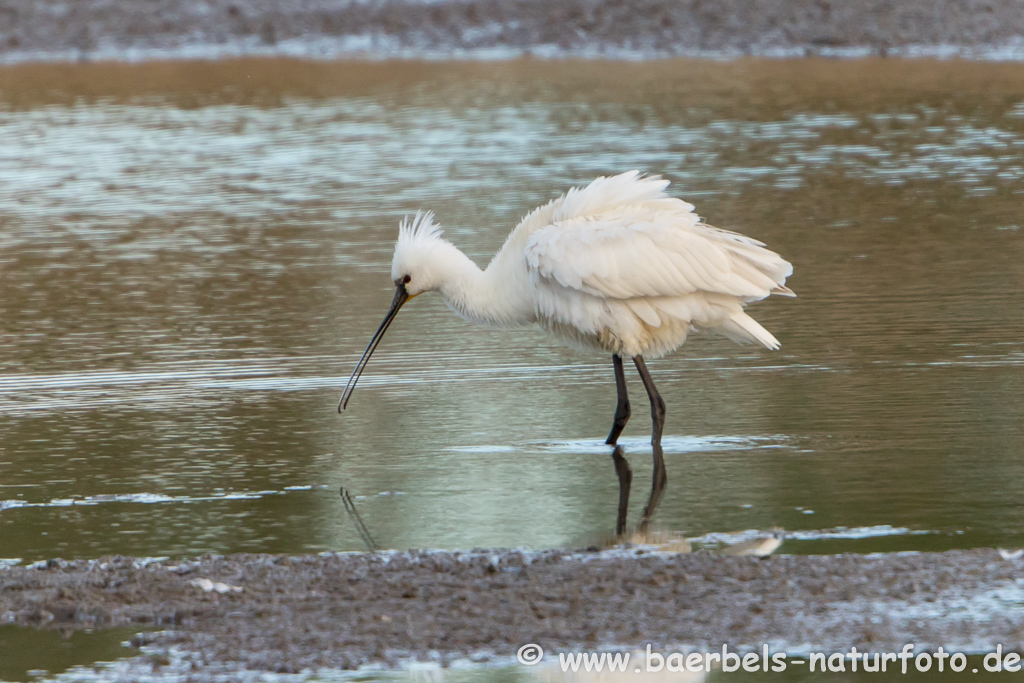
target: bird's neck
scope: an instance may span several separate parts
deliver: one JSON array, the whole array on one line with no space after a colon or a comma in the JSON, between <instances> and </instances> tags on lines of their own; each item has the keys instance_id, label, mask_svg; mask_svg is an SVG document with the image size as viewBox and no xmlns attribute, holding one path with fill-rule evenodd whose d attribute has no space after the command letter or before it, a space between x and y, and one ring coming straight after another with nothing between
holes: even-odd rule
<instances>
[{"instance_id":1,"label":"bird's neck","mask_svg":"<svg viewBox=\"0 0 1024 683\"><path fill-rule=\"evenodd\" d=\"M447 305L460 316L470 321L493 326L510 326L531 322L534 318L532 297L524 297L524 288L519 281L518 274L501 267L500 259L496 258L486 270L481 270L469 257L452 245L446 244L446 277L439 290Z\"/></svg>"}]
</instances>

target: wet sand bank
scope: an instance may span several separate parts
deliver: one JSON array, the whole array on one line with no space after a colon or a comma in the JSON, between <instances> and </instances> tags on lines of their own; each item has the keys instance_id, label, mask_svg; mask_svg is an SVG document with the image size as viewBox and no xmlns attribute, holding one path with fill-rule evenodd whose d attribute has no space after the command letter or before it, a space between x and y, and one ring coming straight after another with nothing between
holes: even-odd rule
<instances>
[{"instance_id":1,"label":"wet sand bank","mask_svg":"<svg viewBox=\"0 0 1024 683\"><path fill-rule=\"evenodd\" d=\"M404 659L433 660L446 664L468 657L478 662L508 660L523 643L539 643L548 653L601 646L756 647L767 642L774 651L797 649L895 651L907 643L970 652L1024 649L1024 609L1019 578L1024 560L1006 560L993 550L875 555L728 557L709 554L653 555L639 551L570 552L556 550L533 553L502 551L354 554L307 556L236 555L185 561L150 561L119 557L64 562L59 560L0 569L0 623L68 630L132 625L154 630L141 637L150 654L173 648L204 672L207 667L289 672L320 668L350 669L375 664L394 666Z\"/></svg>"},{"instance_id":2,"label":"wet sand bank","mask_svg":"<svg viewBox=\"0 0 1024 683\"><path fill-rule=\"evenodd\" d=\"M1024 54L1024 6L1014 0L906 0L896 3L885 0L686 0L670 3L653 0L560 0L442 0L438 2L392 0L340 3L323 0L211 0L132 3L103 0L5 0L0 3L0 60L207 58L247 55L285 55L327 58L358 56L373 58L424 57L506 58L520 55L565 56L646 57L736 55L799 56L807 54L956 56L995 59L1021 59Z\"/></svg>"}]
</instances>

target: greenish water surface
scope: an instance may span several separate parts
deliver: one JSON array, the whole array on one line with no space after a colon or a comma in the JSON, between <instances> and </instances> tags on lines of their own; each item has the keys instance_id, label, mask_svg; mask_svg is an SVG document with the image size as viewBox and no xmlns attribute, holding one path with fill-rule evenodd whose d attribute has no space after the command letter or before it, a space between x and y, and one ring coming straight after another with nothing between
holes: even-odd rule
<instances>
[{"instance_id":1,"label":"greenish water surface","mask_svg":"<svg viewBox=\"0 0 1024 683\"><path fill-rule=\"evenodd\" d=\"M433 208L448 237L483 265L526 211L593 177L635 168L664 175L709 223L760 238L794 263L796 300L772 298L749 309L783 344L777 353L694 336L679 353L649 364L669 407L664 445L670 483L655 522L660 529L712 541L755 530L784 529L782 552L833 553L1024 545L1024 235L1024 70L1020 65L889 60L692 62L340 63L244 60L220 63L31 65L0 69L0 558L172 556L238 552L308 553L366 548L337 492L346 486L376 544L386 548L550 547L604 542L613 529L618 487L605 439L616 402L610 358L576 354L555 345L537 329L487 330L464 322L429 295L408 304L378 351L346 414L334 411L341 388L391 300L390 255L401 216ZM635 475L631 520L638 518L650 476L649 423L642 386L630 376L635 411L624 441Z\"/></svg>"}]
</instances>

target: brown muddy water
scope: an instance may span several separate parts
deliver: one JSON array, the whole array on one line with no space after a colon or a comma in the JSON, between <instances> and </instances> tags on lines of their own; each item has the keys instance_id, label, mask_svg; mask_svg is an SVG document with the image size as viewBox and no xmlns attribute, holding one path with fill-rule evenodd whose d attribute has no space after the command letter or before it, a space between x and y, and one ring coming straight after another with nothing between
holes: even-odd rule
<instances>
[{"instance_id":1,"label":"brown muddy water","mask_svg":"<svg viewBox=\"0 0 1024 683\"><path fill-rule=\"evenodd\" d=\"M605 439L616 401L610 359L561 350L534 328L497 331L470 326L428 295L406 307L373 360L346 414L335 413L339 392L391 299L390 255L400 217L421 207L434 209L449 238L483 264L526 210L598 175L636 168L665 175L709 223L757 236L794 262L797 299L760 302L751 312L783 342L777 353L701 337L650 367L669 405L665 444L669 481L656 526L712 544L779 527L787 533L781 552L893 551L1024 544L1024 235L1024 66L1008 64L881 60L692 62L326 63L257 59L216 63L33 65L0 68L0 558L32 560L117 554L174 557L238 551L300 553L365 549L337 491L348 487L372 537L383 548L545 547L599 543L613 530L618 487ZM632 519L638 518L650 472L649 423L640 383L630 378L635 410L624 441L635 473Z\"/></svg>"}]
</instances>

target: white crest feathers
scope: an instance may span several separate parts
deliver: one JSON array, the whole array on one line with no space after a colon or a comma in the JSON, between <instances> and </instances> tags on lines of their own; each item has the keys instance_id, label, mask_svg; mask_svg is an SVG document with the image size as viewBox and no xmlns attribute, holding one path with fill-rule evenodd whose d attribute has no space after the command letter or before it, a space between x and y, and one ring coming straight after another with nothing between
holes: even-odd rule
<instances>
[{"instance_id":1,"label":"white crest feathers","mask_svg":"<svg viewBox=\"0 0 1024 683\"><path fill-rule=\"evenodd\" d=\"M404 217L400 225L400 231L398 241L399 247L413 242L440 239L443 232L440 226L434 223L434 213L430 211L417 211L411 222L408 216Z\"/></svg>"}]
</instances>

